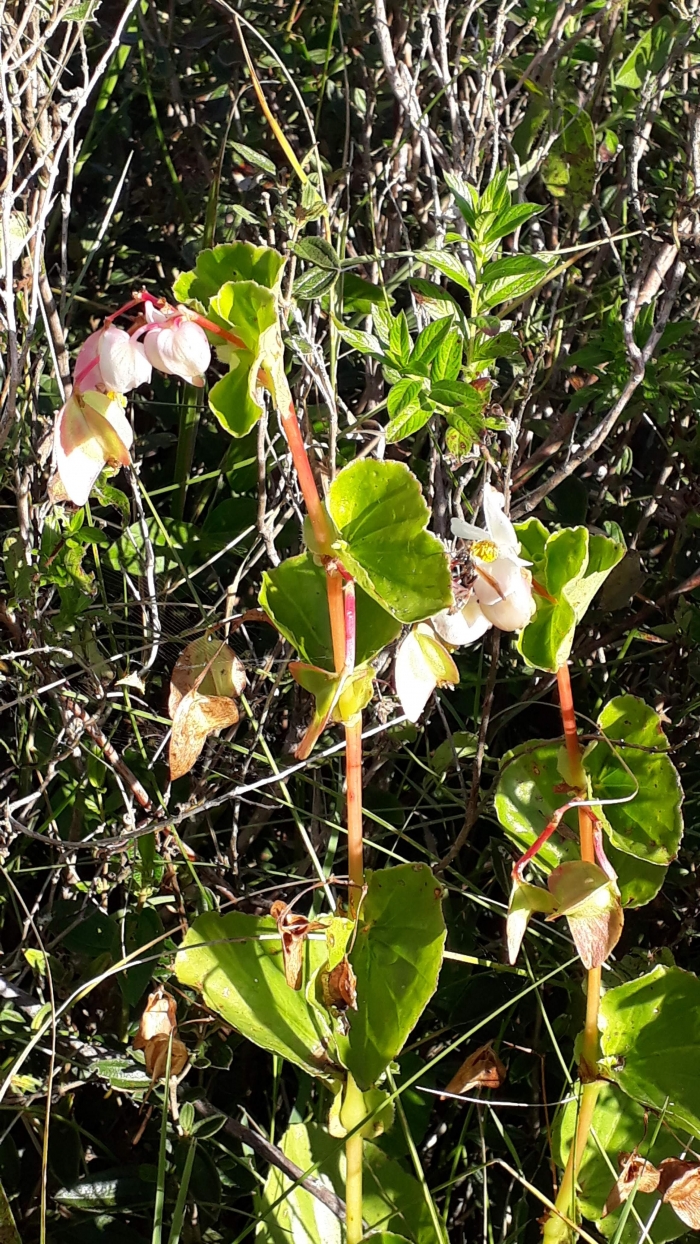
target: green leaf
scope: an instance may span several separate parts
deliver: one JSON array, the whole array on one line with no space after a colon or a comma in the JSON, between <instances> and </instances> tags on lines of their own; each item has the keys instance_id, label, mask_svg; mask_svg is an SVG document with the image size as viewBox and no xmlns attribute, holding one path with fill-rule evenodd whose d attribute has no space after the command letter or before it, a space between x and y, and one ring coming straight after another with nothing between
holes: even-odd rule
<instances>
[{"instance_id":1,"label":"green leaf","mask_svg":"<svg viewBox=\"0 0 700 1244\"><path fill-rule=\"evenodd\" d=\"M617 696L607 704L598 717L598 726L612 742L628 744L614 750L604 741L593 743L586 753L585 765L595 797L610 799L634 796L627 803L605 805L602 809L611 841L619 850L656 865L668 865L677 855L683 831L681 808L683 793L678 773L666 752L669 746L657 713L640 699L631 695Z\"/></svg>"},{"instance_id":2,"label":"green leaf","mask_svg":"<svg viewBox=\"0 0 700 1244\"><path fill-rule=\"evenodd\" d=\"M490 337L480 334L476 340L471 361L473 365L491 361L503 357L513 357L521 354L521 343L515 334L505 331Z\"/></svg>"},{"instance_id":3,"label":"green leaf","mask_svg":"<svg viewBox=\"0 0 700 1244\"><path fill-rule=\"evenodd\" d=\"M333 546L346 567L364 589L400 622L409 623L425 619L451 604L452 596L448 559L441 542L425 530L430 514L417 480L403 463L358 459L338 474L329 491L328 509L340 537Z\"/></svg>"},{"instance_id":4,"label":"green leaf","mask_svg":"<svg viewBox=\"0 0 700 1244\"><path fill-rule=\"evenodd\" d=\"M412 435L423 427L429 420L434 412L434 408L428 402L422 403L415 401L408 405L387 424L385 430L386 441L390 444L395 443Z\"/></svg>"},{"instance_id":5,"label":"green leaf","mask_svg":"<svg viewBox=\"0 0 700 1244\"><path fill-rule=\"evenodd\" d=\"M320 1014L310 1009L303 991L292 990L286 983L279 940L274 919L233 912L223 916L209 912L198 917L190 927L175 961L175 970L179 981L202 993L206 1004L245 1036L263 1048L278 1054L313 1075L334 1076L339 1072L328 1056L324 1043L331 1038L330 1023L324 1028ZM327 957L326 942L307 939L304 945L307 976L322 967Z\"/></svg>"},{"instance_id":6,"label":"green leaf","mask_svg":"<svg viewBox=\"0 0 700 1244\"><path fill-rule=\"evenodd\" d=\"M387 403L388 410L392 420L400 415L405 409L416 405L423 388L422 381L408 378L403 378L393 385L389 392Z\"/></svg>"},{"instance_id":7,"label":"green leaf","mask_svg":"<svg viewBox=\"0 0 700 1244\"><path fill-rule=\"evenodd\" d=\"M350 271L344 271L342 277L342 307L344 313L353 313L370 314L374 305L378 304L391 306L394 302L393 297L382 286L376 285Z\"/></svg>"},{"instance_id":8,"label":"green leaf","mask_svg":"<svg viewBox=\"0 0 700 1244\"><path fill-rule=\"evenodd\" d=\"M461 333L456 329L452 328L442 342L433 361L431 371L431 380L433 385L441 381L453 381L457 379L461 369L463 354L463 339Z\"/></svg>"},{"instance_id":9,"label":"green leaf","mask_svg":"<svg viewBox=\"0 0 700 1244\"><path fill-rule=\"evenodd\" d=\"M260 603L279 630L297 650L304 661L330 671L334 670L325 570L317 565L311 553L307 552L297 557L288 559L275 568L264 572L259 598ZM370 596L358 585L356 592L357 631L356 644L356 660L358 665L367 663L398 636L401 626Z\"/></svg>"},{"instance_id":10,"label":"green leaf","mask_svg":"<svg viewBox=\"0 0 700 1244\"><path fill-rule=\"evenodd\" d=\"M18 1231L10 1203L2 1183L0 1181L0 1241L4 1244L21 1244L21 1238Z\"/></svg>"},{"instance_id":11,"label":"green leaf","mask_svg":"<svg viewBox=\"0 0 700 1244\"><path fill-rule=\"evenodd\" d=\"M290 671L297 683L315 697L315 721L324 723L329 720L336 722L350 722L367 707L373 697L373 670L365 666L357 666L354 671L343 679L338 675L311 665L299 662L291 662Z\"/></svg>"},{"instance_id":12,"label":"green leaf","mask_svg":"<svg viewBox=\"0 0 700 1244\"><path fill-rule=\"evenodd\" d=\"M407 364L411 354L412 345L405 312L401 311L398 316L393 318L390 329L388 346L390 353L399 364Z\"/></svg>"},{"instance_id":13,"label":"green leaf","mask_svg":"<svg viewBox=\"0 0 700 1244\"><path fill-rule=\"evenodd\" d=\"M489 245L514 232L519 227L544 209L536 204L524 203L510 206L500 213L497 218L480 240Z\"/></svg>"},{"instance_id":14,"label":"green leaf","mask_svg":"<svg viewBox=\"0 0 700 1244\"><path fill-rule=\"evenodd\" d=\"M340 336L351 348L364 355L368 355L381 360L384 356L384 351L378 338L370 333L359 330L348 328L336 322Z\"/></svg>"},{"instance_id":15,"label":"green leaf","mask_svg":"<svg viewBox=\"0 0 700 1244\"><path fill-rule=\"evenodd\" d=\"M181 552L183 562L188 561L197 545L199 538L198 529L192 524L166 516L161 517L160 524L154 517L146 520L148 533L155 553L155 570L158 575L178 566L175 551ZM138 575L144 574L146 551L140 522L136 522L125 529L120 537L107 551L107 558L112 569Z\"/></svg>"},{"instance_id":16,"label":"green leaf","mask_svg":"<svg viewBox=\"0 0 700 1244\"><path fill-rule=\"evenodd\" d=\"M442 380L431 385L430 394L431 400L440 405L450 407L461 407L478 416L483 411L486 401L486 394L472 385L464 382L453 380Z\"/></svg>"},{"instance_id":17,"label":"green leaf","mask_svg":"<svg viewBox=\"0 0 700 1244\"><path fill-rule=\"evenodd\" d=\"M247 242L234 242L203 250L197 257L195 269L180 275L173 286L175 302L188 303L195 300L208 307L209 302L219 291L222 285L229 282L252 281L273 291L278 288L285 259L277 250L266 246L255 246Z\"/></svg>"},{"instance_id":18,"label":"green leaf","mask_svg":"<svg viewBox=\"0 0 700 1244\"><path fill-rule=\"evenodd\" d=\"M643 1108L613 1085L605 1085L600 1090L592 1120L592 1137L585 1150L578 1177L580 1193L579 1204L584 1217L595 1222L599 1232L608 1237L615 1236L617 1244L639 1244L640 1228L634 1212L629 1213L620 1236L615 1235L623 1215L624 1206L601 1219L603 1208L619 1173L618 1154L637 1151L656 1167L664 1158L681 1156L682 1146L663 1124L657 1131L657 1120L646 1120ZM658 1194L634 1193L634 1210L643 1224L653 1220L648 1238L655 1244L664 1244L684 1234L686 1229L670 1206L662 1206L657 1214ZM554 1158L558 1166L564 1168L575 1131L579 1107L578 1101L570 1101L555 1122L553 1137Z\"/></svg>"},{"instance_id":19,"label":"green leaf","mask_svg":"<svg viewBox=\"0 0 700 1244\"><path fill-rule=\"evenodd\" d=\"M572 798L572 792L565 786L559 766L562 747L557 741L530 741L503 756L495 797L496 814L509 839L524 853L544 829L557 809ZM650 901L659 892L667 870L618 851L609 843L606 852L617 874L623 907L639 907ZM580 858L577 843L578 821L576 810L572 809L564 816L563 825L571 831L571 837L555 833L538 853L537 862L551 869L562 863Z\"/></svg>"},{"instance_id":20,"label":"green leaf","mask_svg":"<svg viewBox=\"0 0 700 1244\"><path fill-rule=\"evenodd\" d=\"M526 295L531 292L546 279L552 265L531 255L524 254L500 259L488 265L484 274L484 281L480 291L479 304L482 311Z\"/></svg>"},{"instance_id":21,"label":"green leaf","mask_svg":"<svg viewBox=\"0 0 700 1244\"><path fill-rule=\"evenodd\" d=\"M664 1120L672 1126L684 1128L700 1138L700 1076L698 1072L697 1051L700 1038L700 981L694 974L675 967L659 966L645 976L606 991L601 1002L601 1074L615 1083L634 1100L663 1113Z\"/></svg>"},{"instance_id":22,"label":"green leaf","mask_svg":"<svg viewBox=\"0 0 700 1244\"><path fill-rule=\"evenodd\" d=\"M416 253L416 259L437 270L463 288L471 292L474 287L474 281L460 259L455 255L447 251L424 250Z\"/></svg>"},{"instance_id":23,"label":"green leaf","mask_svg":"<svg viewBox=\"0 0 700 1244\"><path fill-rule=\"evenodd\" d=\"M231 141L230 146L235 155L245 162L261 169L270 176L276 178L277 174L277 170L275 164L263 153L242 143Z\"/></svg>"},{"instance_id":24,"label":"green leaf","mask_svg":"<svg viewBox=\"0 0 700 1244\"><path fill-rule=\"evenodd\" d=\"M614 77L615 85L638 90L643 84L647 74L658 72L666 60L674 39L674 25L679 35L686 23L675 24L672 17L666 16L650 25L629 54Z\"/></svg>"},{"instance_id":25,"label":"green leaf","mask_svg":"<svg viewBox=\"0 0 700 1244\"><path fill-rule=\"evenodd\" d=\"M243 437L256 425L263 411L262 401L258 401L257 394L256 373L252 371L256 356L248 351L240 351L236 356L237 364L210 389L208 396L209 406L225 430L235 437Z\"/></svg>"},{"instance_id":26,"label":"green leaf","mask_svg":"<svg viewBox=\"0 0 700 1244\"><path fill-rule=\"evenodd\" d=\"M479 199L478 192L458 174L444 172L444 179L448 187L454 196L459 210L470 229L475 229Z\"/></svg>"},{"instance_id":27,"label":"green leaf","mask_svg":"<svg viewBox=\"0 0 700 1244\"><path fill-rule=\"evenodd\" d=\"M309 236L300 239L291 246L292 251L300 258L320 269L338 273L340 269L340 263L336 252L331 243L321 236Z\"/></svg>"},{"instance_id":28,"label":"green leaf","mask_svg":"<svg viewBox=\"0 0 700 1244\"><path fill-rule=\"evenodd\" d=\"M240 280L225 282L210 301L210 311L213 317L225 327L231 328L244 342L247 348L257 357L260 353L260 336L266 330L277 325L277 305L274 293L256 282ZM218 352L228 358L232 348L217 341Z\"/></svg>"},{"instance_id":29,"label":"green leaf","mask_svg":"<svg viewBox=\"0 0 700 1244\"><path fill-rule=\"evenodd\" d=\"M295 298L301 300L310 300L322 297L336 284L339 274L338 270L331 271L315 267L311 267L294 279L293 293Z\"/></svg>"},{"instance_id":30,"label":"green leaf","mask_svg":"<svg viewBox=\"0 0 700 1244\"><path fill-rule=\"evenodd\" d=\"M376 1227L379 1232L363 1237L378 1244L394 1244L394 1239L407 1240L412 1244L446 1244L446 1236L442 1234L437 1238L425 1196L419 1182L372 1142L364 1142L363 1218L371 1230ZM291 1188L291 1181L276 1168L271 1167L263 1192L256 1198L255 1211L257 1221L256 1244L342 1244L345 1238L344 1228L335 1215L301 1187ZM344 1170L344 1144L315 1124L299 1124L291 1124L280 1142L283 1153L303 1171L316 1167L314 1174L343 1199L345 1195Z\"/></svg>"},{"instance_id":31,"label":"green leaf","mask_svg":"<svg viewBox=\"0 0 700 1244\"><path fill-rule=\"evenodd\" d=\"M542 168L542 176L548 190L554 197L563 199L568 210L572 213L577 213L590 201L594 188L596 173L596 156L594 127L590 117L586 112L576 112L572 110L564 121L563 131L551 149Z\"/></svg>"},{"instance_id":32,"label":"green leaf","mask_svg":"<svg viewBox=\"0 0 700 1244\"><path fill-rule=\"evenodd\" d=\"M530 665L554 672L569 658L576 625L581 621L594 596L611 570L624 555L624 547L604 536L591 537L584 527L564 528L548 536L544 527L533 519L516 527L524 557L532 562L533 579L546 594L535 592L536 614L518 637L518 649Z\"/></svg>"},{"instance_id":33,"label":"green leaf","mask_svg":"<svg viewBox=\"0 0 700 1244\"><path fill-rule=\"evenodd\" d=\"M433 361L439 352L443 342L452 329L452 317L445 316L426 325L419 334L414 345L410 361L412 366L428 364Z\"/></svg>"},{"instance_id":34,"label":"green leaf","mask_svg":"<svg viewBox=\"0 0 700 1244\"><path fill-rule=\"evenodd\" d=\"M511 201L511 197L508 187L509 169L502 169L493 177L489 180L484 191L480 196L479 205L479 215L489 212L500 214L509 208Z\"/></svg>"},{"instance_id":35,"label":"green leaf","mask_svg":"<svg viewBox=\"0 0 700 1244\"><path fill-rule=\"evenodd\" d=\"M350 1031L347 1038L338 1037L341 1058L363 1090L369 1088L401 1050L436 988L446 933L442 910L442 891L428 866L407 864L370 873L367 893L362 906L357 934L350 958L357 980L358 1010L349 1014Z\"/></svg>"}]
</instances>

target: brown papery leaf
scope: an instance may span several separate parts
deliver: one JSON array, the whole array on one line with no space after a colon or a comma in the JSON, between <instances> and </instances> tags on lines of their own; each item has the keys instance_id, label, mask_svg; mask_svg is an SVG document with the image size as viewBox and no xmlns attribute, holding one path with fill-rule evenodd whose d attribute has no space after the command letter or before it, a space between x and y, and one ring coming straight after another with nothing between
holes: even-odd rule
<instances>
[{"instance_id":1,"label":"brown papery leaf","mask_svg":"<svg viewBox=\"0 0 700 1244\"><path fill-rule=\"evenodd\" d=\"M169 1036L176 1028L176 1001L162 986L149 995L140 1023L138 1032L133 1042L133 1049L145 1049L147 1042L157 1035Z\"/></svg>"},{"instance_id":2,"label":"brown papery leaf","mask_svg":"<svg viewBox=\"0 0 700 1244\"><path fill-rule=\"evenodd\" d=\"M499 1089L507 1077L507 1069L493 1049L489 1042L475 1051L465 1060L444 1090L447 1093L459 1094L476 1087Z\"/></svg>"},{"instance_id":3,"label":"brown papery leaf","mask_svg":"<svg viewBox=\"0 0 700 1244\"><path fill-rule=\"evenodd\" d=\"M321 982L324 1002L327 1007L332 1007L341 1012L350 1009L357 1010L357 984L356 977L346 955L331 971L322 973Z\"/></svg>"},{"instance_id":4,"label":"brown papery leaf","mask_svg":"<svg viewBox=\"0 0 700 1244\"><path fill-rule=\"evenodd\" d=\"M623 1153L618 1154L618 1160L621 1170L617 1181L607 1199L602 1214L603 1218L617 1209L626 1201L636 1186L638 1192L647 1193L654 1192L659 1185L660 1173L649 1161L640 1157L638 1153Z\"/></svg>"},{"instance_id":5,"label":"brown papery leaf","mask_svg":"<svg viewBox=\"0 0 700 1244\"><path fill-rule=\"evenodd\" d=\"M245 689L247 681L243 665L232 649L218 638L204 636L187 645L180 655L172 672L169 701L169 714L172 719L183 697L196 689L203 696L239 697Z\"/></svg>"},{"instance_id":6,"label":"brown papery leaf","mask_svg":"<svg viewBox=\"0 0 700 1244\"><path fill-rule=\"evenodd\" d=\"M164 1077L167 1069L168 1047L171 1037L163 1033L159 1033L149 1039L146 1044L144 1053L146 1070L154 1081ZM173 1035L170 1072L171 1076L177 1076L184 1070L189 1057L187 1048L179 1038Z\"/></svg>"},{"instance_id":7,"label":"brown papery leaf","mask_svg":"<svg viewBox=\"0 0 700 1244\"><path fill-rule=\"evenodd\" d=\"M659 1174L659 1188L664 1202L670 1205L684 1224L693 1230L700 1230L700 1163L690 1163L679 1159L667 1158L660 1163Z\"/></svg>"},{"instance_id":8,"label":"brown papery leaf","mask_svg":"<svg viewBox=\"0 0 700 1244\"><path fill-rule=\"evenodd\" d=\"M204 695L193 689L181 698L175 711L169 748L170 777L173 781L189 772L196 762L210 733L235 724L239 718L238 709L234 700L227 697Z\"/></svg>"},{"instance_id":9,"label":"brown papery leaf","mask_svg":"<svg viewBox=\"0 0 700 1244\"><path fill-rule=\"evenodd\" d=\"M302 915L294 913L284 901L278 900L271 905L270 913L276 921L281 940L285 977L288 986L295 990L300 990L302 982L302 974L304 941L309 932L320 930L325 927L317 922L312 922Z\"/></svg>"}]
</instances>

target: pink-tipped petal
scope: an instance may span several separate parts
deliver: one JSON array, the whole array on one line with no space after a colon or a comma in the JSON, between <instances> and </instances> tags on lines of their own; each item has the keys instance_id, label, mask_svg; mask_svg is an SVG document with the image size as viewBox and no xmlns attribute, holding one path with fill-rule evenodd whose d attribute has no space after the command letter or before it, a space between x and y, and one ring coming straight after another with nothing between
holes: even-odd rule
<instances>
[{"instance_id":1,"label":"pink-tipped petal","mask_svg":"<svg viewBox=\"0 0 700 1244\"><path fill-rule=\"evenodd\" d=\"M201 388L205 373L211 361L211 350L204 330L192 321L178 318L178 322L167 322L163 327L150 330L144 338L144 347L148 358L152 365L166 374L176 375Z\"/></svg>"},{"instance_id":2,"label":"pink-tipped petal","mask_svg":"<svg viewBox=\"0 0 700 1244\"><path fill-rule=\"evenodd\" d=\"M141 343L132 339L127 332L113 325L109 325L104 331L99 346L100 367L105 387L110 391L123 394L149 381L151 377L151 367Z\"/></svg>"},{"instance_id":3,"label":"pink-tipped petal","mask_svg":"<svg viewBox=\"0 0 700 1244\"><path fill-rule=\"evenodd\" d=\"M99 349L104 329L100 329L88 336L79 351L74 366L74 388L79 392L94 389L104 384L99 361Z\"/></svg>"}]
</instances>

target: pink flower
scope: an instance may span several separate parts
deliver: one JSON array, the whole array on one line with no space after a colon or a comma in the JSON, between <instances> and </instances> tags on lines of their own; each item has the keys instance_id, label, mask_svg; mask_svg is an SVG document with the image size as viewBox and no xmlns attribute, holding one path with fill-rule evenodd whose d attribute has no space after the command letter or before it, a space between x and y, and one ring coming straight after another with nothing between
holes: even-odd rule
<instances>
[{"instance_id":1,"label":"pink flower","mask_svg":"<svg viewBox=\"0 0 700 1244\"><path fill-rule=\"evenodd\" d=\"M205 373L211 361L211 349L204 330L196 323L179 313L165 315L151 304L146 305L146 316L149 324L144 337L144 345L146 356L152 365L166 374L179 376L197 387L202 387Z\"/></svg>"},{"instance_id":2,"label":"pink flower","mask_svg":"<svg viewBox=\"0 0 700 1244\"><path fill-rule=\"evenodd\" d=\"M143 345L125 331L112 324L108 324L88 337L79 351L74 370L74 386L79 393L100 388L106 392L124 393L149 381L151 377L151 366L146 356Z\"/></svg>"},{"instance_id":3,"label":"pink flower","mask_svg":"<svg viewBox=\"0 0 700 1244\"><path fill-rule=\"evenodd\" d=\"M124 413L124 399L93 390L82 394L76 391L57 414L54 431L54 464L69 500L78 506L84 505L98 476L106 465L126 466L131 462L130 449L133 442L133 431Z\"/></svg>"}]
</instances>

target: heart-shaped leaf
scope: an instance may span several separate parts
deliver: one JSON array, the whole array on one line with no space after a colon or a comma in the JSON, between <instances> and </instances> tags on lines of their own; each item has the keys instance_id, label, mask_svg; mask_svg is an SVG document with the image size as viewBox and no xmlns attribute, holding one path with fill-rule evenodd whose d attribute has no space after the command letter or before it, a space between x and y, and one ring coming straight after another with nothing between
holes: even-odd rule
<instances>
[{"instance_id":1,"label":"heart-shaped leaf","mask_svg":"<svg viewBox=\"0 0 700 1244\"><path fill-rule=\"evenodd\" d=\"M285 259L277 250L266 246L255 246L247 242L234 242L201 251L197 257L195 269L181 274L177 279L173 288L176 302L188 304L196 300L207 312L211 300L225 283L235 281L252 281L271 290L278 288Z\"/></svg>"},{"instance_id":2,"label":"heart-shaped leaf","mask_svg":"<svg viewBox=\"0 0 700 1244\"><path fill-rule=\"evenodd\" d=\"M632 796L628 802L607 805L602 808L610 840L619 850L652 864L667 865L676 857L683 832L681 805L683 794L678 772L666 753L669 745L657 713L637 697L627 695L613 698L597 718L599 727L611 741L625 745L613 749L604 741L594 743L587 751L585 765L594 795L611 799Z\"/></svg>"},{"instance_id":3,"label":"heart-shaped leaf","mask_svg":"<svg viewBox=\"0 0 700 1244\"><path fill-rule=\"evenodd\" d=\"M339 557L364 589L399 621L409 624L427 618L453 603L448 560L442 542L425 530L430 516L417 480L403 463L358 459L338 474L329 491L328 508L340 538L333 544Z\"/></svg>"},{"instance_id":4,"label":"heart-shaped leaf","mask_svg":"<svg viewBox=\"0 0 700 1244\"><path fill-rule=\"evenodd\" d=\"M277 567L264 573L259 599L261 605L278 629L296 649L306 663L330 671L334 670L325 570L314 562L313 556L308 552L283 562ZM365 664L396 638L401 626L374 600L360 587L356 587L357 634L356 639L356 661L358 665Z\"/></svg>"},{"instance_id":5,"label":"heart-shaped leaf","mask_svg":"<svg viewBox=\"0 0 700 1244\"><path fill-rule=\"evenodd\" d=\"M286 982L278 928L275 919L234 912L223 916L210 912L198 917L188 931L174 964L178 980L203 994L205 1003L249 1039L301 1067L312 1075L331 1077L341 1074L327 1053L326 1045L332 1036L330 1022L325 1023L317 1010L310 1007L303 992L290 989ZM307 938L304 944L306 974L310 975L324 966L327 960L326 941Z\"/></svg>"},{"instance_id":6,"label":"heart-shaped leaf","mask_svg":"<svg viewBox=\"0 0 700 1244\"><path fill-rule=\"evenodd\" d=\"M347 1038L337 1038L342 1060L363 1090L371 1086L390 1062L397 1057L436 988L446 933L442 910L442 891L428 866L407 864L373 873L369 876L368 890L360 912L358 932L349 958L357 979L358 1010L349 1014L350 1031Z\"/></svg>"},{"instance_id":7,"label":"heart-shaped leaf","mask_svg":"<svg viewBox=\"0 0 700 1244\"><path fill-rule=\"evenodd\" d=\"M661 1112L671 1126L685 1128L700 1138L700 1078L697 1073L697 1052L700 1039L700 980L693 973L660 965L648 974L606 991L601 1002L601 1074L616 1083L632 1098Z\"/></svg>"}]
</instances>

